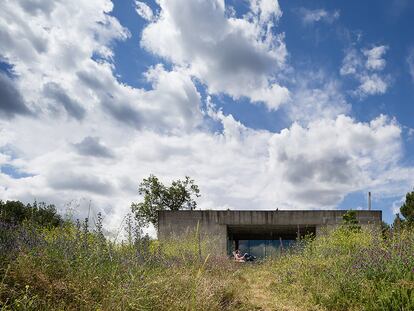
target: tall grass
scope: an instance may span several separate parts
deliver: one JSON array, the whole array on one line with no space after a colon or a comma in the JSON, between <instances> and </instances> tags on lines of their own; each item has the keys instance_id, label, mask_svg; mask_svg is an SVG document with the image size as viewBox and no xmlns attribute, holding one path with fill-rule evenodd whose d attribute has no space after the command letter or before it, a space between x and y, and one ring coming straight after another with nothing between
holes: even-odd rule
<instances>
[{"instance_id":1,"label":"tall grass","mask_svg":"<svg viewBox=\"0 0 414 311\"><path fill-rule=\"evenodd\" d=\"M153 241L138 235L122 243L109 242L101 233L102 228L91 231L86 223L71 224L67 223L60 227L44 229L26 224L22 226L13 226L2 223L0 227L0 310L414 310L414 232L408 229L391 233L385 238L377 232L341 228L316 238L304 241L297 247L276 257L253 264L236 263L226 258L216 257L211 251L215 241L200 239L197 233L190 233L188 237L161 242Z\"/></svg>"},{"instance_id":2,"label":"tall grass","mask_svg":"<svg viewBox=\"0 0 414 311\"><path fill-rule=\"evenodd\" d=\"M310 242L302 249L277 259L268 261L252 274L257 278L251 282L266 283L261 289L266 290L270 299L270 305L289 306L293 309L306 310L414 310L414 233L411 229L395 232L386 238L376 231L364 230L350 230L346 228L341 228L321 236Z\"/></svg>"},{"instance_id":3,"label":"tall grass","mask_svg":"<svg viewBox=\"0 0 414 311\"><path fill-rule=\"evenodd\" d=\"M0 240L8 254L3 252L0 270L0 303L2 310L229 310L242 303L237 301L234 291L236 283L231 274L238 267L227 260L218 262L209 259L207 253L201 262L197 246L191 243L192 238L185 239L186 245L177 242L164 245L144 238L128 243L115 244L107 240L97 232L89 232L86 226L67 225L53 229L43 229L27 226L16 228L3 228L1 235L8 238ZM11 235L14 243L9 244Z\"/></svg>"}]
</instances>

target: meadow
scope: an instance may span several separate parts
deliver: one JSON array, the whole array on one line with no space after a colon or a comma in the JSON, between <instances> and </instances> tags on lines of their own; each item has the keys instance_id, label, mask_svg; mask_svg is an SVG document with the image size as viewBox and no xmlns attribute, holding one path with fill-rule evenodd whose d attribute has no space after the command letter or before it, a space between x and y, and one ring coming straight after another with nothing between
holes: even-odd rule
<instances>
[{"instance_id":1,"label":"meadow","mask_svg":"<svg viewBox=\"0 0 414 311\"><path fill-rule=\"evenodd\" d=\"M310 237L298 242L295 247L274 257L253 263L237 263L229 259L209 255L210 241L199 241L197 232L189 234L186 239L173 239L164 243L149 239L128 227L124 242L112 242L103 235L101 221L92 231L87 223L65 221L56 226L42 227L29 222L18 224L0 222L0 310L414 310L414 231L409 228L390 230L384 233L344 226L315 238Z\"/></svg>"}]
</instances>

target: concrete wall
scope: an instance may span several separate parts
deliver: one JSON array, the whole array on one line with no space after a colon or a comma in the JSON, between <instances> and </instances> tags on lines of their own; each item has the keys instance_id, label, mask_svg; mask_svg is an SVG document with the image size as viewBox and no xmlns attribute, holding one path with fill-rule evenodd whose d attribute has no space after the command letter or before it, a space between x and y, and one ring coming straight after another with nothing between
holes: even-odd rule
<instances>
[{"instance_id":1,"label":"concrete wall","mask_svg":"<svg viewBox=\"0 0 414 311\"><path fill-rule=\"evenodd\" d=\"M277 211L239 211L229 210L225 211L211 210L201 210L197 211L160 211L158 215L158 236L161 241L173 237L178 237L195 231L198 223L200 232L203 237L207 236L217 241L217 248L219 253L226 254L227 250L227 227L232 225L251 226L265 225L270 226L288 226L306 225L316 227L316 234L320 233L323 228L333 228L342 222L342 215L348 211L342 210L317 210L289 211L285 210ZM382 211L365 211L355 211L360 225L380 225L382 218Z\"/></svg>"},{"instance_id":2,"label":"concrete wall","mask_svg":"<svg viewBox=\"0 0 414 311\"><path fill-rule=\"evenodd\" d=\"M221 213L206 211L161 211L158 215L158 238L161 240L165 240L169 238L179 238L180 236L184 236L188 234L194 234L197 229L197 225L199 224L199 232L203 238L208 238L215 241L216 243L217 252L221 254L226 254L227 248L227 225L221 222L219 218Z\"/></svg>"}]
</instances>

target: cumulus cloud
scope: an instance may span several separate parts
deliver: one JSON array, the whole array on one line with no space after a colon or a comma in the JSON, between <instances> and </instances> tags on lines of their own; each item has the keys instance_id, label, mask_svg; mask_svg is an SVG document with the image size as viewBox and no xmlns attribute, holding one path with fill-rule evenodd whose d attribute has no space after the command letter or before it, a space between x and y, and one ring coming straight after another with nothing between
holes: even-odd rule
<instances>
[{"instance_id":1,"label":"cumulus cloud","mask_svg":"<svg viewBox=\"0 0 414 311\"><path fill-rule=\"evenodd\" d=\"M95 206L107 207L106 214L112 216L108 220L115 228L126 213L131 201L137 200L136 187L141 179L152 173L160 177L164 183L188 175L193 177L201 187L202 196L199 201L200 208L219 209L223 208L244 209L262 209L285 208L301 209L316 208L332 208L342 200L347 193L366 189L392 196L400 193L402 187L413 181L414 172L412 168L401 170L398 164L401 153L401 128L397 123L382 116L368 123L358 122L341 114L336 118L313 121L306 125L295 124L279 132L255 130L246 127L232 117L212 108L209 113L223 125L223 132L217 133L199 130L184 134L165 135L152 131L143 131L130 135L125 135L125 128L95 129L97 136L104 137L108 148L118 155L117 160L108 165L106 158L95 157L90 160L80 161L69 140L70 135L80 136L83 132L92 130L90 124L79 132L72 130L80 126L70 123L61 124L54 122L33 128L23 127L21 122L7 127L7 131L14 131L19 138L24 132L35 144L42 139L40 133L52 129L56 132L48 139L54 140L63 134L68 138L58 143L60 148L50 145L37 154L27 143L16 140L12 142L15 147L24 151L24 170L34 176L16 180L10 179L0 173L1 196L10 198L45 197L61 205L75 198L85 197L91 199Z\"/></svg>"},{"instance_id":2,"label":"cumulus cloud","mask_svg":"<svg viewBox=\"0 0 414 311\"><path fill-rule=\"evenodd\" d=\"M119 39L123 41L128 35L128 31L121 26L117 20L107 14L112 8L112 2L103 0L76 3L60 1L9 1L2 5L2 14L0 14L0 54L3 59L12 65L17 77L16 82L23 91L23 99L29 99L33 109L37 112L46 114L54 111L57 105L61 105L67 114L79 120L83 119L87 110L94 104L93 96L88 96L73 73L82 68L89 68L98 65L95 61L91 59L92 55L106 59L112 59L111 41ZM50 105L52 99L55 105Z\"/></svg>"},{"instance_id":3,"label":"cumulus cloud","mask_svg":"<svg viewBox=\"0 0 414 311\"><path fill-rule=\"evenodd\" d=\"M340 14L341 13L337 10L330 12L324 9L316 9L314 10L303 8L298 9L304 24L312 24L317 22L321 22L332 23L339 18Z\"/></svg>"},{"instance_id":4,"label":"cumulus cloud","mask_svg":"<svg viewBox=\"0 0 414 311\"><path fill-rule=\"evenodd\" d=\"M343 75L356 75L361 67L362 65L362 59L359 53L356 49L349 49L345 54L342 64L342 66L340 69L340 74Z\"/></svg>"},{"instance_id":5,"label":"cumulus cloud","mask_svg":"<svg viewBox=\"0 0 414 311\"><path fill-rule=\"evenodd\" d=\"M26 115L30 114L30 110L28 109L20 92L16 87L12 79L6 75L0 72L0 117L10 118L16 115Z\"/></svg>"},{"instance_id":6,"label":"cumulus cloud","mask_svg":"<svg viewBox=\"0 0 414 311\"><path fill-rule=\"evenodd\" d=\"M364 50L363 53L367 58L366 63L365 65L367 69L374 70L381 70L385 68L386 62L384 58L383 60L383 56L389 47L383 45L381 46L376 46L371 49Z\"/></svg>"},{"instance_id":7,"label":"cumulus cloud","mask_svg":"<svg viewBox=\"0 0 414 311\"><path fill-rule=\"evenodd\" d=\"M126 40L130 32L119 24L118 20L108 14L113 8L110 0L94 0L76 3L61 1L16 1L4 3L0 16L0 57L12 66L16 76L13 80L2 74L0 88L2 93L1 114L8 116L29 114L29 109L24 105L29 98L32 110L38 114L38 119L26 119L18 124L6 120L0 123L1 162L27 173L31 177L24 178L18 183L8 175L1 174L0 188L2 197L30 200L34 198L48 200L60 204L83 195L95 198L101 207L114 214L119 213L113 209L121 203L112 203L102 196L120 191L117 186L130 190L131 185L126 186L127 174L120 178L119 185L108 182L113 179L101 170L105 168L91 163L106 161L115 155L116 147L128 146L135 130L151 130L168 135L192 130L200 126L203 116L200 109L201 97L186 69L174 68L168 72L162 65L156 65L148 69L144 76L150 86L146 89L134 88L119 82L114 74L112 45L115 40ZM89 156L90 160L79 160L79 155ZM124 208L130 204L122 199ZM18 192L10 193L11 188Z\"/></svg>"},{"instance_id":8,"label":"cumulus cloud","mask_svg":"<svg viewBox=\"0 0 414 311\"><path fill-rule=\"evenodd\" d=\"M118 82L113 73L112 54L111 45L114 40L125 40L129 35L129 31L121 26L118 20L108 14L112 9L112 2L108 0L96 0L92 3L81 2L77 4L61 2L48 5L34 1L29 7L21 2L9 2L4 6L5 12L0 17L0 55L11 64L18 75L17 83L24 91L23 98L29 98L37 112L46 116L67 115L78 121L84 121L89 112L92 118L109 117L115 122L128 125L136 129L150 128L163 131L188 130L199 125L202 119L200 108L200 96L189 74L183 69L166 71L161 64L150 68L144 76L152 87L148 90L134 88Z\"/></svg>"},{"instance_id":9,"label":"cumulus cloud","mask_svg":"<svg viewBox=\"0 0 414 311\"><path fill-rule=\"evenodd\" d=\"M68 172L61 172L61 169L59 174L51 174L48 178L48 184L52 189L57 190L70 190L78 192L79 191L88 193L92 194L105 195L110 195L114 193L114 189L110 182L105 180L98 176L94 176L90 174L79 174Z\"/></svg>"},{"instance_id":10,"label":"cumulus cloud","mask_svg":"<svg viewBox=\"0 0 414 311\"><path fill-rule=\"evenodd\" d=\"M388 86L387 82L380 76L378 74L374 74L372 75L363 75L360 79L361 84L360 85L358 89L362 94L371 95L379 94L383 94L387 91Z\"/></svg>"},{"instance_id":11,"label":"cumulus cloud","mask_svg":"<svg viewBox=\"0 0 414 311\"><path fill-rule=\"evenodd\" d=\"M269 109L276 109L290 97L287 89L277 83L278 74L285 65L287 53L283 34L275 35L272 30L274 24L282 14L276 1L250 1L251 11L242 18L227 17L224 2L216 0L212 1L187 1L183 0L167 1L161 0L159 4L161 9L160 14L143 30L141 44L146 49L180 66L188 68L189 72L207 85L209 92L213 94L226 93L234 98L247 97L254 102L264 102Z\"/></svg>"},{"instance_id":12,"label":"cumulus cloud","mask_svg":"<svg viewBox=\"0 0 414 311\"><path fill-rule=\"evenodd\" d=\"M294 89L292 91L292 100L285 106L285 110L291 120L305 125L317 119L334 119L341 114L348 114L351 110L351 105L346 101L339 81L329 76L324 72L320 70L319 71L301 72L300 76L296 78Z\"/></svg>"},{"instance_id":13,"label":"cumulus cloud","mask_svg":"<svg viewBox=\"0 0 414 311\"><path fill-rule=\"evenodd\" d=\"M265 25L272 21L273 20L277 21L282 15L282 12L279 5L278 1L270 0L251 0L250 3L251 10L253 14L251 17L255 18L259 20L260 24Z\"/></svg>"},{"instance_id":14,"label":"cumulus cloud","mask_svg":"<svg viewBox=\"0 0 414 311\"><path fill-rule=\"evenodd\" d=\"M137 89L123 84L119 84L113 76L110 68L99 66L90 70L81 70L77 72L77 76L84 85L89 89L93 91L103 109L107 114L120 123L128 125L138 129L149 129L158 130L166 132L171 131L189 131L199 126L202 120L202 113L200 109L201 101L201 97L191 78L185 70L178 69L170 71L166 71L163 65L160 64L150 68L144 74L146 81L150 83L153 88L149 90Z\"/></svg>"},{"instance_id":15,"label":"cumulus cloud","mask_svg":"<svg viewBox=\"0 0 414 311\"><path fill-rule=\"evenodd\" d=\"M382 45L380 46L375 46L370 49L364 49L360 51L354 48L347 50L340 69L340 74L344 76L350 76L354 78L359 82L359 86L353 92L356 96L364 97L368 95L384 94L387 90L391 80L389 76L381 73L386 65L386 61L383 57L389 47Z\"/></svg>"},{"instance_id":16,"label":"cumulus cloud","mask_svg":"<svg viewBox=\"0 0 414 311\"><path fill-rule=\"evenodd\" d=\"M89 156L107 158L114 158L114 154L110 149L100 142L100 138L98 137L94 137L86 136L81 142L73 144L74 148L76 149L78 153L82 155Z\"/></svg>"},{"instance_id":17,"label":"cumulus cloud","mask_svg":"<svg viewBox=\"0 0 414 311\"><path fill-rule=\"evenodd\" d=\"M55 1L45 0L17 0L17 1L22 8L28 13L33 15L40 14L44 13L49 14L53 8L55 4Z\"/></svg>"},{"instance_id":18,"label":"cumulus cloud","mask_svg":"<svg viewBox=\"0 0 414 311\"><path fill-rule=\"evenodd\" d=\"M44 85L44 95L49 98L53 100L58 104L62 105L68 114L76 119L81 120L85 117L85 110L77 101L73 99L68 96L63 88L54 82L50 82Z\"/></svg>"},{"instance_id":19,"label":"cumulus cloud","mask_svg":"<svg viewBox=\"0 0 414 311\"><path fill-rule=\"evenodd\" d=\"M271 157L273 161L272 169L281 173L283 180L287 181L287 189L293 196L297 195L297 200L303 204L309 204L313 194L319 193L319 199L315 199L315 206L333 205L343 197L342 191L347 192L372 185L378 173L377 168L380 162L382 167L395 165L398 158L400 146L399 136L401 132L400 128L382 116L368 124L358 123L348 117L342 115L333 120L320 120L310 123L307 128L295 124L289 129L284 130L279 134L273 136L271 142ZM384 140L391 144L388 148L382 149ZM326 191L327 196L322 195Z\"/></svg>"},{"instance_id":20,"label":"cumulus cloud","mask_svg":"<svg viewBox=\"0 0 414 311\"><path fill-rule=\"evenodd\" d=\"M153 18L153 12L151 8L145 3L140 1L135 1L136 9L137 14L147 21L151 21Z\"/></svg>"},{"instance_id":21,"label":"cumulus cloud","mask_svg":"<svg viewBox=\"0 0 414 311\"><path fill-rule=\"evenodd\" d=\"M30 99L30 109L38 113L38 118L19 117L0 120L0 164L12 166L27 175L23 178L15 178L0 172L0 197L30 201L35 198L55 203L60 207L74 199L92 200L94 206L104 213L109 228L118 228L132 201L137 201L136 185L152 172L166 182L189 175L200 185L202 196L199 201L200 208L216 209L333 208L347 193L369 188L388 196L399 196L413 180L414 171L399 164L401 153L401 129L399 124L383 116L365 124L341 114L348 111L347 104L340 93L340 84L322 76L311 83L298 80L298 95L291 98L298 122L280 131L257 130L247 127L233 117L216 109L209 98L205 104L196 86L200 81L206 85L209 93L225 93L237 98L247 96L253 101L262 101L273 110L289 98L289 92L277 82L279 73L286 64L287 52L281 35L274 35L274 28L282 14L276 1L250 1L250 11L242 18L228 17L223 1L188 1L185 5L178 1L160 1L160 13L151 20L144 30L141 44L173 64L154 64L143 74L147 88L137 88L118 82L113 62L113 41L127 39L130 33L110 14L113 5L109 0L71 1L31 1L6 1L0 13L0 57L12 65L17 78L4 80L9 90L19 90L24 104ZM204 121L208 118L219 124L220 131L212 132ZM379 74L377 70L361 67Z\"/></svg>"}]
</instances>

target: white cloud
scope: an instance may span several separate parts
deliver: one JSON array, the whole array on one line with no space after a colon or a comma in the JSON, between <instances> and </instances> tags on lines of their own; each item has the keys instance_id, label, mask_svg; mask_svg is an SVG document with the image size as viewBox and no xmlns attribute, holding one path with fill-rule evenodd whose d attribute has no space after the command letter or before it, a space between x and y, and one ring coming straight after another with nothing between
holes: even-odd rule
<instances>
[{"instance_id":1,"label":"white cloud","mask_svg":"<svg viewBox=\"0 0 414 311\"><path fill-rule=\"evenodd\" d=\"M340 74L343 75L354 75L358 72L362 65L362 60L360 55L356 49L349 49L346 53L342 63L342 67L340 69Z\"/></svg>"},{"instance_id":2,"label":"white cloud","mask_svg":"<svg viewBox=\"0 0 414 311\"><path fill-rule=\"evenodd\" d=\"M99 137L95 137L87 136L81 142L73 144L74 147L79 154L86 156L90 156L108 158L112 158L115 156L112 151L103 144L101 142Z\"/></svg>"},{"instance_id":3,"label":"white cloud","mask_svg":"<svg viewBox=\"0 0 414 311\"><path fill-rule=\"evenodd\" d=\"M161 13L144 31L143 43L175 64L168 70L161 64L150 67L143 76L150 85L148 89L135 88L117 81L114 71L112 45L114 40L125 40L130 34L115 18L108 15L112 8L112 2L104 0L92 0L84 2L50 1L11 1L4 4L0 13L0 57L11 64L16 78L6 80L7 85L14 84L13 92L22 96L21 103L30 107L31 115L13 112L14 119L0 118L0 162L28 175L23 178L15 178L0 172L0 197L5 199L44 200L61 206L74 199L81 201L80 218L87 215L87 201L92 200L93 209L102 211L110 228L118 228L132 201L138 199L136 188L140 180L153 172L165 182L189 175L200 185L202 193L199 203L201 208L271 209L276 208L333 208L347 193L369 188L390 196L400 195L407 185L413 182L413 169L399 166L401 151L401 129L397 123L382 116L368 123L362 123L340 114L347 111L347 104L340 94L340 86L323 76L315 83L301 82L298 95L291 100L301 100L299 122L279 132L251 129L215 108L209 100L206 112L201 111L202 100L192 77L205 81L211 93L225 92L235 97L248 96L254 101L265 100L269 108L277 108L289 93L276 82L278 73L285 64L286 50L281 37L274 37L267 27L277 22L281 15L280 7L270 2L251 2L252 10L242 19L224 17L224 2L189 2L187 6L178 7L175 1L161 2ZM222 126L223 132L211 132L204 121L208 117Z\"/></svg>"},{"instance_id":4,"label":"white cloud","mask_svg":"<svg viewBox=\"0 0 414 311\"><path fill-rule=\"evenodd\" d=\"M78 120L84 120L89 113L94 118L105 118L112 117L112 121L129 125L135 128L149 128L166 131L189 130L199 125L202 119L200 108L200 96L188 74L182 69L167 71L160 64L149 69L145 76L152 86L150 90L138 89L119 83L113 73L111 44L115 40L125 40L129 35L129 31L121 26L116 18L107 15L112 9L112 3L107 0L96 0L77 4L65 2L60 3L56 2L48 8L47 12L41 12L32 17L33 12L38 12L43 7L30 7L32 11L27 11L16 2L8 2L0 19L0 40L6 44L0 44L0 54L8 62L13 65L13 69L19 78L15 82L24 92L23 96L31 109L41 115L63 118L67 116ZM96 61L91 58L97 55L103 58ZM26 51L32 51L26 56Z\"/></svg>"},{"instance_id":5,"label":"white cloud","mask_svg":"<svg viewBox=\"0 0 414 311\"><path fill-rule=\"evenodd\" d=\"M276 21L280 19L282 15L282 12L279 5L278 1L272 0L250 0L250 4L251 10L254 15L252 15L257 17L262 25L265 25L270 22L274 19Z\"/></svg>"},{"instance_id":6,"label":"white cloud","mask_svg":"<svg viewBox=\"0 0 414 311\"><path fill-rule=\"evenodd\" d=\"M304 24L312 24L318 22L323 22L332 23L339 18L340 14L341 13L337 10L331 12L327 11L324 9L318 9L312 10L304 8L300 8L299 10L302 20Z\"/></svg>"},{"instance_id":7,"label":"white cloud","mask_svg":"<svg viewBox=\"0 0 414 311\"><path fill-rule=\"evenodd\" d=\"M17 115L27 115L31 114L30 110L26 106L24 102L23 98L19 91L14 84L14 81L6 75L0 72L0 96L1 100L0 105L0 117L11 118Z\"/></svg>"},{"instance_id":8,"label":"white cloud","mask_svg":"<svg viewBox=\"0 0 414 311\"><path fill-rule=\"evenodd\" d=\"M106 165L115 161L116 155L113 149L120 146L120 141L128 147L128 138L133 137L136 130L152 130L169 135L192 130L200 126L203 116L200 107L200 96L190 77L184 69L165 70L162 65L151 66L144 76L151 85L149 90L134 88L118 82L113 73L112 57L113 53L111 47L114 40L123 40L129 37L129 31L121 26L118 20L108 14L113 8L110 0L95 0L76 3L62 1L24 2L5 2L0 13L0 58L13 66L14 80L7 78L6 83L13 84L14 101L18 101L19 106L12 102L0 107L3 113L15 115L16 124L5 119L0 123L1 137L1 161L23 172L31 171L35 176L17 179L1 174L1 193L3 198L42 199L60 204L64 201L86 196L96 199L97 204L111 213L119 213L112 209L119 205L103 197L118 189L111 176L106 173ZM96 163L106 163L103 167Z\"/></svg>"},{"instance_id":9,"label":"white cloud","mask_svg":"<svg viewBox=\"0 0 414 311\"><path fill-rule=\"evenodd\" d=\"M405 196L402 197L392 202L392 206L391 209L393 214L401 213L400 212L400 207L404 204L405 200Z\"/></svg>"},{"instance_id":10,"label":"white cloud","mask_svg":"<svg viewBox=\"0 0 414 311\"><path fill-rule=\"evenodd\" d=\"M143 30L141 43L144 48L180 66L188 68L189 72L207 85L209 92L213 94L224 93L228 94L234 98L247 97L254 102L264 102L269 109L276 109L290 97L287 89L277 83L277 76L285 65L287 53L283 34L275 35L272 31L274 24L282 14L276 1L251 1L251 11L242 18L227 17L224 2L220 1L188 1L180 0L168 1L160 0L159 4L161 8L159 16Z\"/></svg>"},{"instance_id":11,"label":"white cloud","mask_svg":"<svg viewBox=\"0 0 414 311\"><path fill-rule=\"evenodd\" d=\"M281 176L277 184L285 186L283 193L298 205L302 204L315 207L335 205L343 198L344 193L378 186L383 183L388 184L389 180L378 178L382 174L393 170L386 169L396 165L400 152L400 128L394 123L390 122L383 116L372 121L368 124L358 123L348 117L342 115L334 120L320 120L311 122L307 128L295 124L272 137L270 150L271 166L271 172L278 172ZM386 141L392 145L383 145Z\"/></svg>"},{"instance_id":12,"label":"white cloud","mask_svg":"<svg viewBox=\"0 0 414 311\"><path fill-rule=\"evenodd\" d=\"M139 15L143 18L148 21L150 21L153 19L153 15L154 15L152 10L146 3L139 1L135 1L136 7L136 11L138 15Z\"/></svg>"},{"instance_id":13,"label":"white cloud","mask_svg":"<svg viewBox=\"0 0 414 311\"><path fill-rule=\"evenodd\" d=\"M363 53L367 58L366 63L365 65L367 69L372 70L383 70L386 64L386 60L382 58L383 56L386 52L388 48L388 47L383 45L381 46L376 46L371 49L364 50Z\"/></svg>"},{"instance_id":14,"label":"white cloud","mask_svg":"<svg viewBox=\"0 0 414 311\"><path fill-rule=\"evenodd\" d=\"M295 86L292 92L292 99L290 103L284 106L290 119L291 120L305 125L312 121L319 119L334 119L341 114L348 114L351 110L351 105L347 103L343 95L340 83L321 70L317 71L301 72L295 82Z\"/></svg>"},{"instance_id":15,"label":"white cloud","mask_svg":"<svg viewBox=\"0 0 414 311\"><path fill-rule=\"evenodd\" d=\"M358 89L361 93L361 94L368 95L383 94L387 91L388 86L387 82L380 76L377 74L373 74L371 75L365 75L361 76L360 81L361 83Z\"/></svg>"},{"instance_id":16,"label":"white cloud","mask_svg":"<svg viewBox=\"0 0 414 311\"><path fill-rule=\"evenodd\" d=\"M355 78L359 83L359 85L353 93L361 97L364 97L369 95L384 94L387 90L391 81L390 76L381 73L384 69L386 65L386 61L383 57L389 47L382 45L380 46L376 46L370 49L363 49L362 52L354 48L349 49L347 50L340 69L340 74L344 76L350 76Z\"/></svg>"},{"instance_id":17,"label":"white cloud","mask_svg":"<svg viewBox=\"0 0 414 311\"><path fill-rule=\"evenodd\" d=\"M33 125L35 121L19 118L12 124L3 124L2 128L18 137L26 136L26 140L15 139L9 142L14 149L19 151L19 161L10 161L13 165L35 176L19 179L13 179L0 173L0 197L30 200L36 198L55 202L61 206L70 200L84 198L91 199L95 208L103 210L110 225L115 228L128 210L130 202L138 199L136 189L138 182L151 173L156 174L165 182L188 175L194 178L200 186L202 195L199 201L200 208L264 209L283 208L303 209L335 207L348 192L368 189L391 196L397 194L393 184L413 182L414 171L411 167L402 174L397 164L401 153L401 129L397 124L382 116L369 123L359 123L343 115L331 120L320 120L311 122L306 127L295 124L279 132L260 131L247 128L235 120L232 116L210 110L210 114L223 125L223 133L211 133L201 130L185 134L166 135L152 131L126 132L124 127L95 126L91 124L64 123L56 121ZM102 157L79 155L72 145L84 139L84 133L92 133L106 142L106 147L116 157ZM41 153L31 149L34 144L41 144ZM45 139L42 133L51 132Z\"/></svg>"},{"instance_id":18,"label":"white cloud","mask_svg":"<svg viewBox=\"0 0 414 311\"><path fill-rule=\"evenodd\" d=\"M84 98L79 90L85 89L79 86L74 73L82 68L99 67L90 57L94 55L110 60L112 56L111 44L113 40L128 38L129 32L121 26L117 20L107 14L112 8L111 1L96 0L87 2L64 2L54 1L36 2L32 2L30 6L25 2L9 1L4 3L0 17L0 54L3 60L13 65L13 71L19 78L15 82L22 92L26 102L34 112L60 112L65 110L70 114L81 117L83 108L86 112L91 109L94 101ZM84 105L79 108L79 102Z\"/></svg>"}]
</instances>

